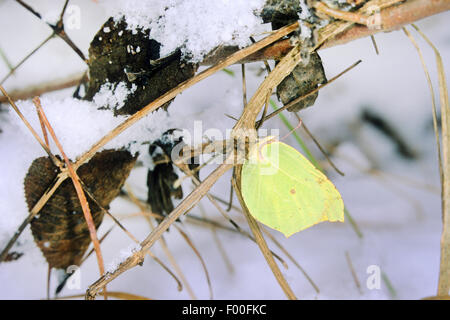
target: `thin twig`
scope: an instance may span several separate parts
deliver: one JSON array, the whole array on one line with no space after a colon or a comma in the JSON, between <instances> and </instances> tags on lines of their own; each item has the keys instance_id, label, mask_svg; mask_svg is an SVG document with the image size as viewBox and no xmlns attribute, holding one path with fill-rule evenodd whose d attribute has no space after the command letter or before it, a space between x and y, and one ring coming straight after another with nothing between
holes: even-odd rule
<instances>
[{"instance_id":1,"label":"thin twig","mask_svg":"<svg viewBox=\"0 0 450 320\"><path fill-rule=\"evenodd\" d=\"M296 260L269 231L264 227L260 228L268 238L285 254L288 258L301 272L317 293L320 293L320 289L318 287L307 273Z\"/></svg>"},{"instance_id":2,"label":"thin twig","mask_svg":"<svg viewBox=\"0 0 450 320\"><path fill-rule=\"evenodd\" d=\"M361 295L362 293L360 282L358 278L354 268L348 251L345 251L346 260L352 275L353 279L358 290Z\"/></svg>"},{"instance_id":3,"label":"thin twig","mask_svg":"<svg viewBox=\"0 0 450 320\"><path fill-rule=\"evenodd\" d=\"M114 298L122 300L154 300L143 296L133 294L122 292L113 291L109 291L108 293L108 297ZM73 295L71 296L58 297L53 300L62 300L77 299L84 298L84 295ZM100 295L102 294L101 292Z\"/></svg>"},{"instance_id":4,"label":"thin twig","mask_svg":"<svg viewBox=\"0 0 450 320\"><path fill-rule=\"evenodd\" d=\"M38 110L53 140L61 153L64 160L70 176L72 180L83 211L84 215L88 228L91 240L94 246L97 258L100 274L104 275L105 272L103 259L98 238L94 221L90 210L89 205L82 187L80 183L80 179L77 173L73 168L69 159L65 153L57 137L44 112L40 103L39 99L34 99ZM104 291L106 299L106 287Z\"/></svg>"},{"instance_id":5,"label":"thin twig","mask_svg":"<svg viewBox=\"0 0 450 320\"><path fill-rule=\"evenodd\" d=\"M374 48L377 55L379 55L379 51L377 43L374 35L371 35L370 37Z\"/></svg>"},{"instance_id":6,"label":"thin twig","mask_svg":"<svg viewBox=\"0 0 450 320\"><path fill-rule=\"evenodd\" d=\"M48 144L43 141L42 140L37 133L33 128L31 125L21 112L18 107L11 98L3 87L0 84L0 90L3 94L8 100L10 104L19 117L32 134L34 137L45 151L55 164L57 166L61 168L62 166L62 162L53 155L49 148Z\"/></svg>"},{"instance_id":7,"label":"thin twig","mask_svg":"<svg viewBox=\"0 0 450 320\"><path fill-rule=\"evenodd\" d=\"M206 196L208 199L224 218L230 222L236 229L240 233L247 236L251 240L256 243L256 239L250 234L244 230L230 217L216 201L211 194L207 193ZM188 166L184 165L176 164L178 168L186 174L191 176L192 181L197 187L201 182L195 176L191 174ZM287 270L288 268L287 263L282 259L280 255L276 254L271 249L270 252Z\"/></svg>"},{"instance_id":8,"label":"thin twig","mask_svg":"<svg viewBox=\"0 0 450 320\"><path fill-rule=\"evenodd\" d=\"M53 33L49 36L43 41L34 49L27 55L16 65L11 69L10 70L6 76L0 81L0 85L4 85L3 84L19 67L24 63L43 46L51 39L54 37L54 33Z\"/></svg>"},{"instance_id":9,"label":"thin twig","mask_svg":"<svg viewBox=\"0 0 450 320\"><path fill-rule=\"evenodd\" d=\"M223 245L218 236L217 231L217 227L211 224L209 227L211 231L214 241L229 272L230 273L234 273L234 268L229 258L228 254L227 254ZM198 206L198 207L204 219L206 219L206 211L203 207L202 203L200 202L199 201Z\"/></svg>"},{"instance_id":10,"label":"thin twig","mask_svg":"<svg viewBox=\"0 0 450 320\"><path fill-rule=\"evenodd\" d=\"M172 266L180 279L189 296L190 296L192 300L196 300L197 298L185 276L182 270L179 266L177 262L169 249L165 241L164 237L160 237L159 242L164 253L169 260L169 262ZM164 219L164 216L158 214L157 218L155 213L150 212L149 205L138 199L134 194L129 186L126 186L127 193L129 200L139 208L144 213L144 216L149 224L152 231L154 230L154 226L151 217L161 220Z\"/></svg>"},{"instance_id":11,"label":"thin twig","mask_svg":"<svg viewBox=\"0 0 450 320\"><path fill-rule=\"evenodd\" d=\"M257 131L261 126L262 126L264 122L268 111L270 99L272 92L269 92L267 95L264 108L260 120L255 127ZM263 62L265 66L267 74L270 74L271 70L271 68L267 60L263 60ZM253 37L250 37L250 38L253 44L254 43L256 42Z\"/></svg>"},{"instance_id":12,"label":"thin twig","mask_svg":"<svg viewBox=\"0 0 450 320\"><path fill-rule=\"evenodd\" d=\"M0 56L7 66L9 70L12 70L14 67L13 66L4 52L0 47Z\"/></svg>"},{"instance_id":13,"label":"thin twig","mask_svg":"<svg viewBox=\"0 0 450 320\"><path fill-rule=\"evenodd\" d=\"M226 210L226 212L229 212L231 209L233 205L234 191L233 187L231 186L230 185L229 199Z\"/></svg>"},{"instance_id":14,"label":"thin twig","mask_svg":"<svg viewBox=\"0 0 450 320\"><path fill-rule=\"evenodd\" d=\"M41 106L39 100L33 100L35 107L36 107L37 115L38 116L41 127L41 131L42 131L46 147L50 149L48 136L45 124L42 118L42 116L39 109L41 108Z\"/></svg>"},{"instance_id":15,"label":"thin twig","mask_svg":"<svg viewBox=\"0 0 450 320\"><path fill-rule=\"evenodd\" d=\"M434 50L438 73L439 88L439 92L441 107L441 119L442 141L442 188L441 192L442 202L442 218L443 224L441 240L441 256L438 289L438 296L442 296L447 295L450 291L450 111L448 95L448 90L445 73L445 70L442 58L438 50L429 39L429 38L424 35L417 26L413 24L413 26L431 47Z\"/></svg>"},{"instance_id":16,"label":"thin twig","mask_svg":"<svg viewBox=\"0 0 450 320\"><path fill-rule=\"evenodd\" d=\"M214 299L213 298L213 294L212 285L208 270L205 262L200 253L186 232L183 231L179 226L175 224L175 227L186 242L193 251L198 258L201 264L205 274L209 290L210 296L210 300Z\"/></svg>"},{"instance_id":17,"label":"thin twig","mask_svg":"<svg viewBox=\"0 0 450 320\"><path fill-rule=\"evenodd\" d=\"M45 22L53 31L52 37L54 35L59 36L66 44L70 46L75 53L85 62L87 61L83 53L67 35L64 29L63 17L69 1L66 0L64 4L63 8L61 12L59 21L55 25ZM42 16L35 10L30 6L21 0L15 0L17 2L34 15L39 19L43 21Z\"/></svg>"},{"instance_id":18,"label":"thin twig","mask_svg":"<svg viewBox=\"0 0 450 320\"><path fill-rule=\"evenodd\" d=\"M274 260L273 256L268 248L267 244L256 221L250 214L246 206L241 194L240 189L240 184L241 180L240 178L241 166L236 166L236 176L233 180L233 185L236 191L237 196L241 205L243 209L244 214L251 229L258 245L262 253L280 286L287 297L291 300L296 300L297 298L284 277L281 272L278 266Z\"/></svg>"},{"instance_id":19,"label":"thin twig","mask_svg":"<svg viewBox=\"0 0 450 320\"><path fill-rule=\"evenodd\" d=\"M322 153L328 162L333 168L336 172L342 176L346 175L339 169L337 167L331 159L328 154L311 132L307 127L303 120L302 119L298 114L299 113L294 113L297 119L302 122L302 126L304 130L306 133L316 145Z\"/></svg>"},{"instance_id":20,"label":"thin twig","mask_svg":"<svg viewBox=\"0 0 450 320\"><path fill-rule=\"evenodd\" d=\"M39 83L38 85L24 89L15 90L9 92L9 95L13 101L22 100L26 100L34 97L43 95L43 94L64 89L76 86L86 78L86 72L83 72L68 76L64 79L53 80L48 82ZM7 98L2 96L0 99L0 103L8 102Z\"/></svg>"},{"instance_id":21,"label":"thin twig","mask_svg":"<svg viewBox=\"0 0 450 320\"><path fill-rule=\"evenodd\" d=\"M246 82L245 65L246 64L241 64L242 80L243 99L243 103L244 109L247 104L247 95Z\"/></svg>"},{"instance_id":22,"label":"thin twig","mask_svg":"<svg viewBox=\"0 0 450 320\"><path fill-rule=\"evenodd\" d=\"M353 69L354 68L362 62L362 60L359 60L353 64L325 83L325 84L321 85L307 93L295 99L289 103L280 108L266 116L263 120L258 121L255 126L258 126L260 121L266 121L274 117L283 111L298 103L309 96L317 92L335 81L346 73Z\"/></svg>"},{"instance_id":23,"label":"thin twig","mask_svg":"<svg viewBox=\"0 0 450 320\"><path fill-rule=\"evenodd\" d=\"M63 22L63 18L69 2L69 0L66 0L64 4L63 8L60 14L59 21L58 19L59 23L61 23Z\"/></svg>"},{"instance_id":24,"label":"thin twig","mask_svg":"<svg viewBox=\"0 0 450 320\"><path fill-rule=\"evenodd\" d=\"M440 136L438 127L437 122L437 111L436 102L433 85L431 79L430 74L427 67L421 50L419 46L414 38L411 34L406 28L402 28L402 29L411 42L415 48L418 54L424 71L431 95L432 107L433 127L434 127L437 150L438 158L439 173L441 184L441 189L443 186L443 175L444 175L443 171L441 150L440 143Z\"/></svg>"}]
</instances>

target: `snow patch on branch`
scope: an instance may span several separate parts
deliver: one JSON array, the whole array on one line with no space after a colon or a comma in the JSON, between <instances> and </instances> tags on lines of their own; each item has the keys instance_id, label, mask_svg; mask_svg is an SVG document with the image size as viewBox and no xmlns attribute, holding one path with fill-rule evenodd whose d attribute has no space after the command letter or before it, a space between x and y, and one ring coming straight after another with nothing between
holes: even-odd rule
<instances>
[{"instance_id":1,"label":"snow patch on branch","mask_svg":"<svg viewBox=\"0 0 450 320\"><path fill-rule=\"evenodd\" d=\"M263 30L261 27L262 21L258 14L265 4L265 0L138 0L120 1L104 0L103 3L110 9L117 22L124 17L130 29L135 32L150 29L150 37L161 43L161 56L168 55L180 47L184 57L193 62L200 62L204 56L219 45L235 45L242 47L250 44L249 37Z\"/></svg>"},{"instance_id":2,"label":"snow patch on branch","mask_svg":"<svg viewBox=\"0 0 450 320\"><path fill-rule=\"evenodd\" d=\"M125 262L128 258L136 252L137 252L142 249L141 248L140 244L132 244L126 248L121 250L118 257L115 258L111 263L107 264L106 268L105 269L106 273L113 273L119 267L121 263Z\"/></svg>"},{"instance_id":3,"label":"snow patch on branch","mask_svg":"<svg viewBox=\"0 0 450 320\"><path fill-rule=\"evenodd\" d=\"M41 103L50 122L68 157L73 160L89 150L91 146L125 120L127 116L114 116L111 110L99 110L98 105L94 102L83 101L72 98L56 99L49 97L42 97ZM167 112L161 109L146 116L133 126L115 138L103 147L103 149L116 149L127 148L134 154L138 152L142 143L155 140L173 124L170 119ZM40 132L40 125L35 108L31 100L17 102L18 106L35 130ZM19 128L21 134L30 139L30 149L41 148L29 131L13 111L9 111L7 115L7 121ZM119 101L122 94L116 95L118 88L116 87L113 93L106 91L102 93L105 101ZM58 154L58 148L51 141L50 146L53 153Z\"/></svg>"}]
</instances>

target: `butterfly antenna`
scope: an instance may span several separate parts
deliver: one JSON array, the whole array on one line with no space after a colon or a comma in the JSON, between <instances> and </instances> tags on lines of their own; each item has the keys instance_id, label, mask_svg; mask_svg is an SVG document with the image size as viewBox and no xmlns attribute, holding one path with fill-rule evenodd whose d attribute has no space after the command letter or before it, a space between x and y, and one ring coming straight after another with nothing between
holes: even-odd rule
<instances>
[{"instance_id":1,"label":"butterfly antenna","mask_svg":"<svg viewBox=\"0 0 450 320\"><path fill-rule=\"evenodd\" d=\"M233 120L238 121L238 119L237 118L233 116L228 114L224 114L225 116L232 119Z\"/></svg>"},{"instance_id":2,"label":"butterfly antenna","mask_svg":"<svg viewBox=\"0 0 450 320\"><path fill-rule=\"evenodd\" d=\"M299 118L299 121L296 127L291 130L284 136L280 139L280 141L284 140L294 132L302 126L303 122L301 118Z\"/></svg>"},{"instance_id":3,"label":"butterfly antenna","mask_svg":"<svg viewBox=\"0 0 450 320\"><path fill-rule=\"evenodd\" d=\"M302 119L300 118L298 123L297 126L290 131L284 136L280 139L279 140L279 141L283 141L295 131L301 127L303 123ZM271 143L277 139L273 138L262 143L259 147L258 151L260 159L264 159L264 157L262 153L262 148L266 145Z\"/></svg>"},{"instance_id":4,"label":"butterfly antenna","mask_svg":"<svg viewBox=\"0 0 450 320\"><path fill-rule=\"evenodd\" d=\"M228 213L231 209L233 205L233 193L234 189L232 185L231 184L230 192L229 197L230 195L228 205L226 210Z\"/></svg>"}]
</instances>

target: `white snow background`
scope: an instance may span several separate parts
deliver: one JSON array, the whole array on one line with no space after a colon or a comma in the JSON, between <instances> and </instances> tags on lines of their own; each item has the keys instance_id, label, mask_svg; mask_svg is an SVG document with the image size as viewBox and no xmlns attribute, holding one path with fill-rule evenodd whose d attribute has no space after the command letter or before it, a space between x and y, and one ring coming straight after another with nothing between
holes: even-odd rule
<instances>
[{"instance_id":1,"label":"white snow background","mask_svg":"<svg viewBox=\"0 0 450 320\"><path fill-rule=\"evenodd\" d=\"M437 289L441 219L438 172L435 142L431 122L431 97L417 53L402 31L376 35L381 54L377 56L369 38L319 52L329 79L360 58L364 61L358 67L321 91L315 105L300 114L316 137L324 146L339 143L332 158L346 175L341 177L331 170L328 175L339 189L349 210L363 233L363 238L358 238L349 223L322 223L286 239L280 233L272 232L308 273L320 289L318 295L298 269L268 240L270 247L284 258L290 269L280 268L299 299L416 299L434 295ZM190 236L204 258L210 274L215 299L281 299L285 298L257 246L241 235L218 229L218 235L232 263L234 272L228 270L209 229L184 223L183 228ZM194 121L201 120L204 128L230 129L235 122L223 114L239 117L242 108L242 90L239 66L232 66L235 76L220 72L182 93L169 108L169 115L153 114L131 128L114 145L126 144L129 139L152 139L173 126L192 130ZM32 160L45 154L15 116L1 112L0 120L0 248L28 214L23 193L23 178ZM63 145L73 157L88 149L95 140L121 121L107 114L70 112L72 88L43 96L42 103ZM14 249L26 253L19 261L0 264L0 299L45 299L47 265L27 228ZM56 38L42 48L4 84L9 91L30 86L85 70L86 66L62 40ZM2 0L0 4L0 17L4 28L0 28L0 47L14 65L51 33L50 29L12 0ZM108 290L128 292L156 299L188 299L187 291L177 292L175 281L153 261L147 258L143 267L133 268L108 285ZM80 7L81 19L80 29L68 29L67 33L86 55L90 41L117 6L116 1L104 1L72 0L71 4ZM200 262L175 229L171 228L165 235L168 245L198 298L209 299L207 283ZM375 111L398 130L400 134L418 154L418 160L407 161L398 156L391 141L371 127L360 122L359 117L363 106ZM419 26L439 48L448 72L448 58L450 54L450 34L445 26L450 17L448 12L418 22ZM134 243L117 227L101 245L106 264L115 261ZM88 286L98 278L97 263L93 254L81 268L81 288L77 290L64 289L62 295L83 294ZM370 290L366 287L367 267L378 265L395 288L396 296L392 297L384 281L380 289ZM64 0L26 1L50 20L58 14ZM142 167L133 171L128 182L140 197L146 197L146 169ZM122 222L140 240L151 231L143 218L130 218ZM264 77L256 76L263 63L247 64L247 88L250 97ZM116 199L111 206L111 212L119 217L139 211L123 199ZM259 2L236 1L232 12L217 13L217 19L234 19L240 8L247 10ZM433 52L418 37L436 88L437 77ZM230 172L212 188L212 193L228 200ZM35 128L40 129L30 101L18 103ZM206 199L201 202L208 217L226 224L222 217ZM358 166L364 169L375 167L388 175L383 181L360 170ZM346 251L350 256L362 290L357 288L346 260ZM287 132L280 120L269 120L265 128L281 128L282 134ZM103 234L113 224L106 216L98 234ZM212 0L195 2L207 9L217 9ZM157 243L151 250L167 263L169 263ZM233 218L243 227L247 224L241 215L232 211ZM252 25L241 34L246 37L257 20L243 20ZM221 36L213 33L217 41L231 40L225 33ZM8 72L6 65L0 61L0 77ZM191 183L183 183L185 195L191 190ZM77 135L77 125L85 125L82 134ZM298 147L291 135L285 142ZM63 126L65 119L72 119L73 126ZM320 158L320 151L309 143L315 155ZM191 213L201 216L200 208L194 208ZM205 177L212 167L201 171L201 177ZM297 121L293 116L286 114L294 125ZM138 1L152 8L151 1ZM190 43L194 49L203 49L196 43ZM61 114L57 109L66 107L68 111ZM432 190L424 189L423 185L433 185ZM85 102L77 107L89 109ZM173 32L169 27L164 32Z\"/></svg>"}]
</instances>

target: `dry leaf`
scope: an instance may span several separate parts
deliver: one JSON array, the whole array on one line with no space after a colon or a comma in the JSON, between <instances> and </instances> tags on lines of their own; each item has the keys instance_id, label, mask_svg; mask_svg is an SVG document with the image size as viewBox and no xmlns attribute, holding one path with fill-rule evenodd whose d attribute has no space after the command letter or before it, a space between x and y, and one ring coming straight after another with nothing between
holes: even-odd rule
<instances>
[{"instance_id":1,"label":"dry leaf","mask_svg":"<svg viewBox=\"0 0 450 320\"><path fill-rule=\"evenodd\" d=\"M91 241L87 225L84 218L81 206L72 182L68 179L64 181L52 197L42 209L39 214L31 223L31 230L35 241L49 264L49 268L64 269L72 265L80 265L83 256ZM136 158L126 151L106 150L96 154L88 163L81 166L78 170L78 175L96 199L103 207L107 208L112 200L116 197L134 165ZM33 161L25 178L25 196L30 211L47 189L54 182L59 170L48 157L42 157ZM97 229L101 223L104 215L102 211L90 198L88 203Z\"/></svg>"},{"instance_id":2,"label":"dry leaf","mask_svg":"<svg viewBox=\"0 0 450 320\"><path fill-rule=\"evenodd\" d=\"M103 106L107 108L113 108L115 114L128 115L133 114L171 89L176 87L180 83L192 77L197 69L197 65L183 62L179 50L165 57L160 58L160 44L149 37L150 30L140 31L135 34L127 28L127 24L123 20L116 23L111 17L102 27L91 43L89 50L89 77L88 88L84 99L91 100L99 92L102 85L111 84L115 88L119 83L124 82L129 90L134 92L126 98L123 107L111 106Z\"/></svg>"}]
</instances>

